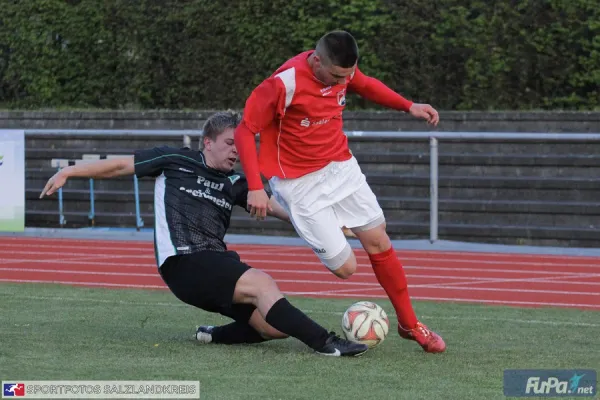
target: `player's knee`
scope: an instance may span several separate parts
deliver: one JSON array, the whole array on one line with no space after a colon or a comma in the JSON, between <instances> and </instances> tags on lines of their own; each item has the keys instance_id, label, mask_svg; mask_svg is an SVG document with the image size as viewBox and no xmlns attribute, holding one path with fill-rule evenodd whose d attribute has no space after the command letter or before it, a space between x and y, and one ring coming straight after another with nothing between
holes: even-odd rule
<instances>
[{"instance_id":1,"label":"player's knee","mask_svg":"<svg viewBox=\"0 0 600 400\"><path fill-rule=\"evenodd\" d=\"M240 302L256 304L261 297L270 296L278 296L280 293L278 286L272 277L264 272L256 269L250 269L241 277L236 286L236 291L234 294L234 299L241 300Z\"/></svg>"},{"instance_id":2,"label":"player's knee","mask_svg":"<svg viewBox=\"0 0 600 400\"><path fill-rule=\"evenodd\" d=\"M386 227L385 223L384 223L374 228L363 232L359 232L358 236L366 252L370 254L375 254L384 252L388 250L391 246L391 241L386 231Z\"/></svg>"},{"instance_id":3,"label":"player's knee","mask_svg":"<svg viewBox=\"0 0 600 400\"><path fill-rule=\"evenodd\" d=\"M256 297L260 297L262 295L266 295L277 294L280 292L276 282L271 276L266 273L262 271L256 270L257 271L255 283L255 290L258 292Z\"/></svg>"},{"instance_id":4,"label":"player's knee","mask_svg":"<svg viewBox=\"0 0 600 400\"><path fill-rule=\"evenodd\" d=\"M357 267L357 263L355 255L352 249L347 242L345 246L335 257L326 259L322 259L322 261L328 268L334 274L338 277L342 279L347 279L355 273Z\"/></svg>"},{"instance_id":5,"label":"player's knee","mask_svg":"<svg viewBox=\"0 0 600 400\"><path fill-rule=\"evenodd\" d=\"M347 279L351 277L356 271L357 266L355 257L352 257L346 261L342 266L332 271L336 276L342 279Z\"/></svg>"}]
</instances>

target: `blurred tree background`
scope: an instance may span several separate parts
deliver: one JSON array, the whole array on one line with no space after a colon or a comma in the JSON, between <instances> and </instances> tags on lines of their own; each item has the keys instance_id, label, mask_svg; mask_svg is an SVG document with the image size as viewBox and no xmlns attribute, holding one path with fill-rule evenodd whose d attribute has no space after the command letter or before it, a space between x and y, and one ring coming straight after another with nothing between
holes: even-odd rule
<instances>
[{"instance_id":1,"label":"blurred tree background","mask_svg":"<svg viewBox=\"0 0 600 400\"><path fill-rule=\"evenodd\" d=\"M591 110L600 108L600 2L596 0L442 0L427 2L412 0L331 0L319 2L307 0L80 0L4 0L0 9L0 107L13 109L68 108L119 109L203 109L242 108L249 92L289 57L313 47L317 39L331 29L349 30L358 40L361 53L360 66L364 72L380 79L395 90L416 101L428 102L443 110L527 110L536 109ZM348 109L379 108L372 103L353 97Z\"/></svg>"}]
</instances>

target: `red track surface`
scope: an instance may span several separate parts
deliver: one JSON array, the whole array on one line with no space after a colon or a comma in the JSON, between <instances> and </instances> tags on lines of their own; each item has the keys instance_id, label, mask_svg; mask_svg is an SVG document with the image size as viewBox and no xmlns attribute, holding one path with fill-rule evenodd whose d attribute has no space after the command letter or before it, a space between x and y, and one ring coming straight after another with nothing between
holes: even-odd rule
<instances>
[{"instance_id":1,"label":"red track surface","mask_svg":"<svg viewBox=\"0 0 600 400\"><path fill-rule=\"evenodd\" d=\"M600 310L600 258L561 256L397 250L407 274L411 296L416 300L450 301L527 306L548 306ZM166 289L156 269L152 242L148 242L7 237L0 237L0 282L19 282L54 283L83 286L123 288ZM340 280L328 271L308 248L270 245L230 245L231 249L238 251L242 259L257 268L265 270L276 279L285 294L312 297L388 298L377 282L364 252L357 252L359 264L358 270L350 280Z\"/></svg>"}]
</instances>

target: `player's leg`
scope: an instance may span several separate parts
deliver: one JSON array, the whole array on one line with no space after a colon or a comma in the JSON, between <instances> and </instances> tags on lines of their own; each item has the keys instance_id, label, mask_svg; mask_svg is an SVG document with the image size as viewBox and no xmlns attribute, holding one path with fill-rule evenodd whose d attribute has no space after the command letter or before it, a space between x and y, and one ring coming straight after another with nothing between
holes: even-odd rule
<instances>
[{"instance_id":1,"label":"player's leg","mask_svg":"<svg viewBox=\"0 0 600 400\"><path fill-rule=\"evenodd\" d=\"M340 278L347 279L356 271L357 263L355 255L345 236L333 207L326 207L309 216L296 215L293 211L290 214L291 221L297 233L310 247L323 264L334 274Z\"/></svg>"},{"instance_id":2,"label":"player's leg","mask_svg":"<svg viewBox=\"0 0 600 400\"><path fill-rule=\"evenodd\" d=\"M442 338L418 321L411 303L406 276L402 265L396 254L386 230L386 226L384 216L375 196L368 184L364 182L356 192L336 205L336 211L343 223L353 231L367 253L374 272L379 283L384 289L393 305L397 315L399 333L402 337L414 339L428 352L441 352L445 350L445 344Z\"/></svg>"},{"instance_id":3,"label":"player's leg","mask_svg":"<svg viewBox=\"0 0 600 400\"><path fill-rule=\"evenodd\" d=\"M210 252L206 251L182 257L178 270L188 272L179 274L179 280L168 279L168 283L175 295L183 301L209 311L217 312L231 317L236 318L232 311L245 313L244 317L238 314L239 323L249 321L256 308L267 325L284 334L297 338L319 353L329 355L341 355L345 356L360 355L366 351L367 347L344 340L330 333L288 302L278 288L274 280L264 272L252 268L241 261L236 252ZM237 305L246 305L251 307L233 307ZM257 325L259 329L268 329L264 324L261 328ZM169 271L163 272L169 278ZM262 323L255 319L252 323ZM193 272L189 269L193 265Z\"/></svg>"},{"instance_id":4,"label":"player's leg","mask_svg":"<svg viewBox=\"0 0 600 400\"><path fill-rule=\"evenodd\" d=\"M326 267L341 279L346 279L354 273L357 265L355 256L347 240L333 206L355 190L355 178L353 174L358 165L355 158L344 161L330 163L322 169L295 179L286 179L272 178L269 182L272 191L278 203L286 210L295 229L297 234L304 240Z\"/></svg>"},{"instance_id":5,"label":"player's leg","mask_svg":"<svg viewBox=\"0 0 600 400\"><path fill-rule=\"evenodd\" d=\"M220 326L201 326L197 328L196 335L196 339L204 343L231 344L239 344L243 343L247 344L263 342L269 340L286 338L289 336L277 330L267 323L257 309L251 304L231 304L230 307L223 308L220 313L233 319L235 322Z\"/></svg>"},{"instance_id":6,"label":"player's leg","mask_svg":"<svg viewBox=\"0 0 600 400\"><path fill-rule=\"evenodd\" d=\"M233 299L234 303L251 304L256 307L266 323L277 330L295 338L301 341L318 353L333 356L359 356L368 350L367 346L345 340L328 331L291 304L283 295L275 282L268 274L247 266L247 270L242 274L236 284ZM240 265L246 266L242 262Z\"/></svg>"},{"instance_id":7,"label":"player's leg","mask_svg":"<svg viewBox=\"0 0 600 400\"><path fill-rule=\"evenodd\" d=\"M313 195L312 201L307 199L306 187L311 188L316 191L320 189L314 186L314 179L295 182L275 181L271 186L278 202L287 213L294 228L299 237L309 246L324 265L337 276L343 279L347 279L355 272L357 265L356 259L332 206L323 206L323 201ZM319 205L318 209L310 212L311 206Z\"/></svg>"},{"instance_id":8,"label":"player's leg","mask_svg":"<svg viewBox=\"0 0 600 400\"><path fill-rule=\"evenodd\" d=\"M232 307L234 322L220 326L201 326L197 328L196 335L197 340L204 343L231 344L249 344L262 342L275 339L283 339L289 336L268 325L262 316L254 306L247 304L234 304ZM247 319L248 310L252 314Z\"/></svg>"},{"instance_id":9,"label":"player's leg","mask_svg":"<svg viewBox=\"0 0 600 400\"><path fill-rule=\"evenodd\" d=\"M270 339L285 336L273 328L260 323L260 315L255 312L255 306L242 304L236 305L231 303L232 292L235 281L231 284L232 288L226 300L221 299L219 293L215 294L214 283L224 280L221 276L228 273L221 269L222 258L233 257L234 261L239 260L236 256L225 252L207 252L170 257L161 268L160 272L162 277L176 297L188 304L204 310L222 314L235 320L232 323L218 327L208 326L197 327L195 336L198 341L205 343L211 342L224 344L257 343ZM253 326L261 327L262 331L257 331Z\"/></svg>"}]
</instances>

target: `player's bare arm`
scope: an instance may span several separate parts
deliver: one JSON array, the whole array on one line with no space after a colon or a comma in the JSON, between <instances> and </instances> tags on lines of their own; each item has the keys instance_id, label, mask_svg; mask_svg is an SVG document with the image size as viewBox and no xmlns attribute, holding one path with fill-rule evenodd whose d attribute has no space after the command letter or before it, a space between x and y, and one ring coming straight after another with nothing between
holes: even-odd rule
<instances>
[{"instance_id":1,"label":"player's bare arm","mask_svg":"<svg viewBox=\"0 0 600 400\"><path fill-rule=\"evenodd\" d=\"M270 208L268 214L268 215L287 222L291 222L288 214L283 208L275 199L272 195L268 203Z\"/></svg>"},{"instance_id":2,"label":"player's bare arm","mask_svg":"<svg viewBox=\"0 0 600 400\"><path fill-rule=\"evenodd\" d=\"M106 160L102 160L85 164L79 164L67 167L61 170L49 179L40 195L40 198L51 195L56 192L59 188L63 187L67 180L72 177L93 178L110 178L114 177L134 174L134 161L133 157L124 157Z\"/></svg>"}]
</instances>

